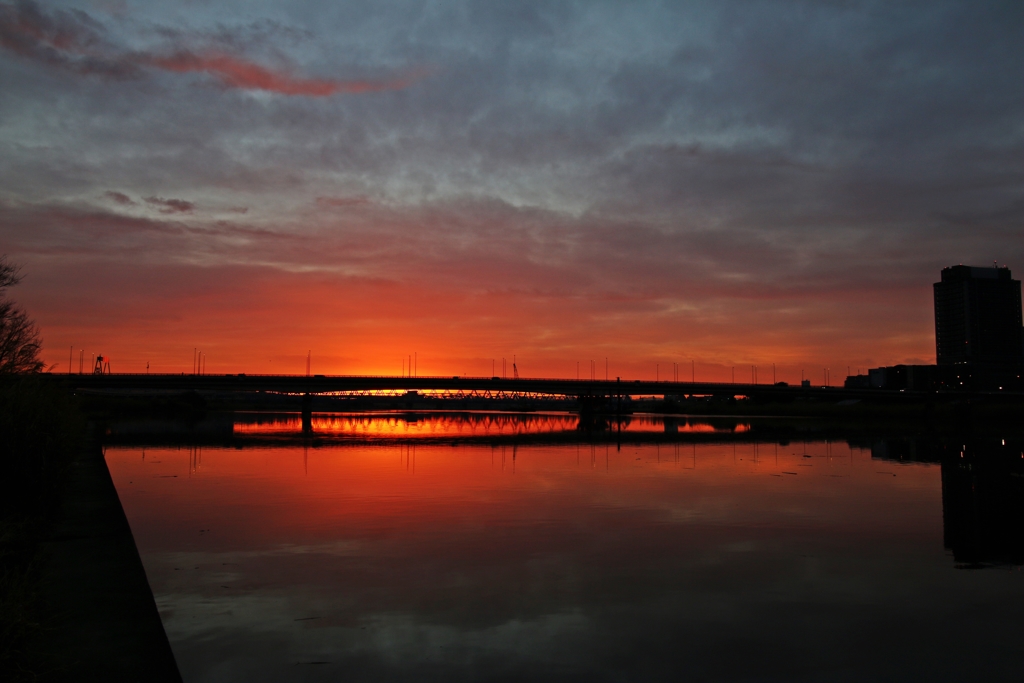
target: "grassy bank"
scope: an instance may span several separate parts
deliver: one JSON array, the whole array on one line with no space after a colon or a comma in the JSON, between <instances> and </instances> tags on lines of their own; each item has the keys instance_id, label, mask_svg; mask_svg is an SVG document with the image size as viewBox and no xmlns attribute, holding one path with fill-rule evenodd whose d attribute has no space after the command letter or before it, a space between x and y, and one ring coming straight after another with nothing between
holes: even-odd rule
<instances>
[{"instance_id":1,"label":"grassy bank","mask_svg":"<svg viewBox=\"0 0 1024 683\"><path fill-rule=\"evenodd\" d=\"M35 661L28 645L43 626L38 622L35 611L38 588L39 545L46 533L60 499L69 464L84 443L85 425L77 406L65 390L31 376L0 376L0 551L0 679L7 681L36 679L43 662Z\"/></svg>"}]
</instances>

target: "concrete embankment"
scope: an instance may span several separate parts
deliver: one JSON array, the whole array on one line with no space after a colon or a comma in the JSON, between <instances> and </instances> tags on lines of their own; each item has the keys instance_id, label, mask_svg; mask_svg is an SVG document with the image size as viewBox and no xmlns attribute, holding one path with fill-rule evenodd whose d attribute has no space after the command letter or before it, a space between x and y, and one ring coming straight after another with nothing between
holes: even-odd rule
<instances>
[{"instance_id":1,"label":"concrete embankment","mask_svg":"<svg viewBox=\"0 0 1024 683\"><path fill-rule=\"evenodd\" d=\"M135 542L98 444L85 447L73 463L63 501L48 538L41 544L40 616L42 620L39 641L34 649L43 656L46 670L41 672L43 680L92 681L144 681L154 683L181 681Z\"/></svg>"}]
</instances>

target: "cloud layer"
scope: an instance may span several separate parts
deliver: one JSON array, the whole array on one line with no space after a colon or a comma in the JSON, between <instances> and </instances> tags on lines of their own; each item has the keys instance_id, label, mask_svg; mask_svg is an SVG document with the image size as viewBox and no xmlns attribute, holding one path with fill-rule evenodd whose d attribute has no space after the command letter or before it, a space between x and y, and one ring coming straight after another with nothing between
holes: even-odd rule
<instances>
[{"instance_id":1,"label":"cloud layer","mask_svg":"<svg viewBox=\"0 0 1024 683\"><path fill-rule=\"evenodd\" d=\"M257 17L231 6L134 7L110 16L85 5L0 4L0 151L0 248L27 265L21 296L37 315L56 363L64 346L88 346L135 364L162 357L169 368L200 342L217 349L218 362L255 371L317 347L331 372L387 369L413 349L436 361L437 372L489 371L490 358L517 353L543 373L574 374L576 360L610 356L624 373L653 376L656 365L695 360L723 378L735 366L776 362L793 377L801 370L933 359L930 284L949 263L1005 263L1024 274L1024 88L1024 11L1006 3L773 2L630 4L516 3L515 9L475 3L291 4L265 7ZM203 283L198 293L177 280Z\"/></svg>"}]
</instances>

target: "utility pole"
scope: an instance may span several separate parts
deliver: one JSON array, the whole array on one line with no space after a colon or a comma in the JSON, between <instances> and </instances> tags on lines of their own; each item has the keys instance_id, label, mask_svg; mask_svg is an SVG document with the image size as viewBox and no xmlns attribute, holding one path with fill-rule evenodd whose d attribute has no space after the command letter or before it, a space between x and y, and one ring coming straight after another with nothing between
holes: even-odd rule
<instances>
[{"instance_id":1,"label":"utility pole","mask_svg":"<svg viewBox=\"0 0 1024 683\"><path fill-rule=\"evenodd\" d=\"M73 348L73 344L70 348L69 355L69 362L68 375L72 374L72 368Z\"/></svg>"}]
</instances>

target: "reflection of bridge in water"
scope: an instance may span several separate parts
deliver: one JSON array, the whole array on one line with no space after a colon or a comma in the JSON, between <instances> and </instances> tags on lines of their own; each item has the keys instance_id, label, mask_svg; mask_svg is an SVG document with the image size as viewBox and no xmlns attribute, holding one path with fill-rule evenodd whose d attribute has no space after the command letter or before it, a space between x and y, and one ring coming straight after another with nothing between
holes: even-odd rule
<instances>
[{"instance_id":1,"label":"reflection of bridge in water","mask_svg":"<svg viewBox=\"0 0 1024 683\"><path fill-rule=\"evenodd\" d=\"M389 439L431 439L472 438L570 434L586 431L590 424L573 414L468 412L426 414L410 413L385 414L359 413L348 414L314 413L308 417L295 414L268 415L256 413L235 415L232 433L242 436L282 436L303 433L326 437L378 438ZM655 416L623 416L606 421L602 428L627 436L645 434L736 434L748 431L750 426L743 422L731 421L715 423L702 419Z\"/></svg>"},{"instance_id":2,"label":"reflection of bridge in water","mask_svg":"<svg viewBox=\"0 0 1024 683\"><path fill-rule=\"evenodd\" d=\"M763 441L783 433L774 428L766 433L757 429L749 418L644 414L589 416L570 412L444 411L378 411L301 413L297 412L237 411L217 412L200 417L167 415L163 417L138 415L109 419L104 422L104 442L112 444L150 445L205 445L234 447L249 443L259 443L273 446L304 445L318 446L339 443L397 442L561 444L589 441L632 443L714 442L724 440Z\"/></svg>"}]
</instances>

